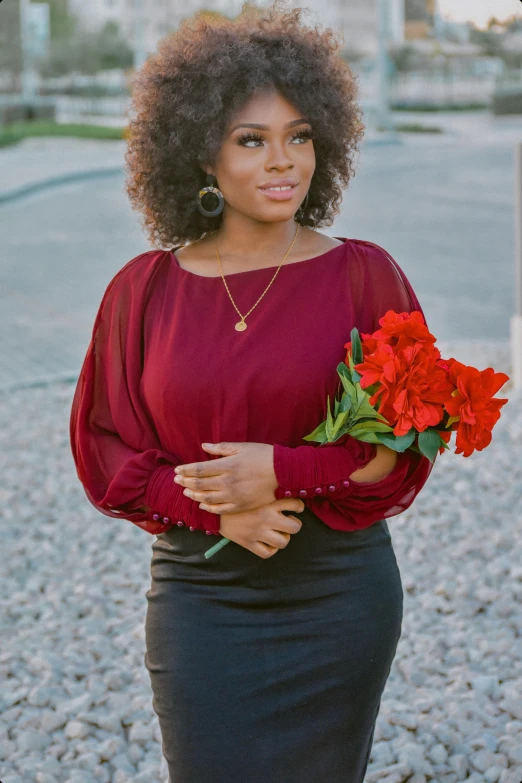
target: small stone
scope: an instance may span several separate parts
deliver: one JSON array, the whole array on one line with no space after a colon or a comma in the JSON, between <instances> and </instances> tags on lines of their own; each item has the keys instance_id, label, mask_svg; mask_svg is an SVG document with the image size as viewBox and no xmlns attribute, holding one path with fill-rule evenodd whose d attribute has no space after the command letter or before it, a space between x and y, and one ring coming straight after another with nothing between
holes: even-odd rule
<instances>
[{"instance_id":1,"label":"small stone","mask_svg":"<svg viewBox=\"0 0 522 783\"><path fill-rule=\"evenodd\" d=\"M462 754L456 754L448 757L448 765L455 771L459 779L464 779L468 771L468 762L466 756Z\"/></svg>"},{"instance_id":2,"label":"small stone","mask_svg":"<svg viewBox=\"0 0 522 783\"><path fill-rule=\"evenodd\" d=\"M50 773L46 772L38 771L36 774L36 783L59 783L56 777Z\"/></svg>"},{"instance_id":3,"label":"small stone","mask_svg":"<svg viewBox=\"0 0 522 783\"><path fill-rule=\"evenodd\" d=\"M484 783L483 778L481 774L475 771L474 770L466 779L466 783Z\"/></svg>"},{"instance_id":4,"label":"small stone","mask_svg":"<svg viewBox=\"0 0 522 783\"><path fill-rule=\"evenodd\" d=\"M66 783L98 783L98 782L92 773L87 770L75 769L70 774L66 779Z\"/></svg>"},{"instance_id":5,"label":"small stone","mask_svg":"<svg viewBox=\"0 0 522 783\"><path fill-rule=\"evenodd\" d=\"M41 732L30 730L28 731L24 731L19 734L16 741L18 752L25 754L33 752L41 751L48 747L51 743L51 739Z\"/></svg>"},{"instance_id":6,"label":"small stone","mask_svg":"<svg viewBox=\"0 0 522 783\"><path fill-rule=\"evenodd\" d=\"M42 715L40 722L40 730L46 734L51 734L58 729L66 725L67 721L67 717L65 713L58 713L47 709Z\"/></svg>"},{"instance_id":7,"label":"small stone","mask_svg":"<svg viewBox=\"0 0 522 783\"><path fill-rule=\"evenodd\" d=\"M16 743L8 739L2 739L0 742L0 760L4 761L9 759L16 751Z\"/></svg>"},{"instance_id":8,"label":"small stone","mask_svg":"<svg viewBox=\"0 0 522 783\"><path fill-rule=\"evenodd\" d=\"M515 765L522 764L522 744L518 744L508 750L508 757L510 762Z\"/></svg>"},{"instance_id":9,"label":"small stone","mask_svg":"<svg viewBox=\"0 0 522 783\"><path fill-rule=\"evenodd\" d=\"M65 736L70 739L77 738L82 739L88 736L90 732L89 728L86 723L78 721L69 721L66 725L64 731Z\"/></svg>"},{"instance_id":10,"label":"small stone","mask_svg":"<svg viewBox=\"0 0 522 783\"><path fill-rule=\"evenodd\" d=\"M480 772L485 772L488 768L492 767L495 763L496 754L492 753L487 750L481 750L471 754L470 758L470 762L473 768Z\"/></svg>"},{"instance_id":11,"label":"small stone","mask_svg":"<svg viewBox=\"0 0 522 783\"><path fill-rule=\"evenodd\" d=\"M503 768L496 766L491 766L484 774L484 779L485 783L498 783L498 782L503 771Z\"/></svg>"},{"instance_id":12,"label":"small stone","mask_svg":"<svg viewBox=\"0 0 522 783\"><path fill-rule=\"evenodd\" d=\"M119 770L129 775L134 775L136 771L135 767L130 761L126 753L121 752L115 755L111 760L111 764L115 770Z\"/></svg>"},{"instance_id":13,"label":"small stone","mask_svg":"<svg viewBox=\"0 0 522 783\"><path fill-rule=\"evenodd\" d=\"M448 755L444 745L438 743L431 748L428 754L429 758L436 764L442 764L446 762Z\"/></svg>"},{"instance_id":14,"label":"small stone","mask_svg":"<svg viewBox=\"0 0 522 783\"><path fill-rule=\"evenodd\" d=\"M512 716L518 720L522 720L522 700L514 697L508 697L500 701L498 706L504 711L508 713Z\"/></svg>"},{"instance_id":15,"label":"small stone","mask_svg":"<svg viewBox=\"0 0 522 783\"><path fill-rule=\"evenodd\" d=\"M520 783L522 780L522 766L503 770L498 783Z\"/></svg>"},{"instance_id":16,"label":"small stone","mask_svg":"<svg viewBox=\"0 0 522 783\"><path fill-rule=\"evenodd\" d=\"M153 728L151 724L145 724L142 722L136 722L129 728L129 741L137 743L142 746L144 746L152 740L152 734Z\"/></svg>"}]
</instances>

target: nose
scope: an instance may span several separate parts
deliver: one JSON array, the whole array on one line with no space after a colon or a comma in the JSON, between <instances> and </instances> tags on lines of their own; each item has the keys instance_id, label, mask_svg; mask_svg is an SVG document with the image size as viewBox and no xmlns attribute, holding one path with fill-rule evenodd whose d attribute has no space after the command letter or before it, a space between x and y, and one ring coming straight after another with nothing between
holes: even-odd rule
<instances>
[{"instance_id":1,"label":"nose","mask_svg":"<svg viewBox=\"0 0 522 783\"><path fill-rule=\"evenodd\" d=\"M279 142L274 142L270 149L265 165L268 172L274 168L286 170L289 166L293 169L293 163L291 157L288 152L284 142L278 143Z\"/></svg>"}]
</instances>

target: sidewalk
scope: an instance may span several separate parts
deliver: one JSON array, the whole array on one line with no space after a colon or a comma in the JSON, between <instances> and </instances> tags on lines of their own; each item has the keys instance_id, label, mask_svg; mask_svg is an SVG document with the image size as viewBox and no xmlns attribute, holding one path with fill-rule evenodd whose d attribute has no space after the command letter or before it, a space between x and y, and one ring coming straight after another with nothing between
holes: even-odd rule
<instances>
[{"instance_id":1,"label":"sidewalk","mask_svg":"<svg viewBox=\"0 0 522 783\"><path fill-rule=\"evenodd\" d=\"M29 137L18 143L0 149L0 170L2 174L0 182L0 206L19 198L47 187L82 178L88 178L121 174L123 170L125 144L125 140L105 140L62 137Z\"/></svg>"},{"instance_id":2,"label":"sidewalk","mask_svg":"<svg viewBox=\"0 0 522 783\"><path fill-rule=\"evenodd\" d=\"M0 205L14 200L47 187L74 180L122 174L126 142L122 140L105 140L62 137L30 137L17 144L0 149L0 170L2 174L0 185ZM470 144L499 141L510 144L522 140L522 133L520 116L493 117L486 109L474 112L391 112L395 125L416 124L441 127L450 143L457 138L466 139ZM390 143L390 138L385 134L379 134L368 129L362 144L375 145ZM404 143L406 134L397 134L392 143ZM411 140L412 136L425 134L408 133L407 138Z\"/></svg>"}]
</instances>

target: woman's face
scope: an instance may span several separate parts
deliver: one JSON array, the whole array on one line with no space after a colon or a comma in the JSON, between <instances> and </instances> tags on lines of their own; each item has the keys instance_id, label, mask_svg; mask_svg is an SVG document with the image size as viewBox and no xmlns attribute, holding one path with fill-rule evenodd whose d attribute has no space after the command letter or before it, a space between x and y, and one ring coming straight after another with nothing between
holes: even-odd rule
<instances>
[{"instance_id":1,"label":"woman's face","mask_svg":"<svg viewBox=\"0 0 522 783\"><path fill-rule=\"evenodd\" d=\"M277 91L266 91L256 96L235 115L226 131L218 159L211 172L217 179L217 184L225 199L224 212L234 211L260 222L277 222L293 219L309 189L316 163L313 141L309 136L313 128L304 116ZM297 184L291 191L278 194L286 200L271 199L261 187L271 180L279 181L291 177ZM254 123L257 127L243 127Z\"/></svg>"}]
</instances>

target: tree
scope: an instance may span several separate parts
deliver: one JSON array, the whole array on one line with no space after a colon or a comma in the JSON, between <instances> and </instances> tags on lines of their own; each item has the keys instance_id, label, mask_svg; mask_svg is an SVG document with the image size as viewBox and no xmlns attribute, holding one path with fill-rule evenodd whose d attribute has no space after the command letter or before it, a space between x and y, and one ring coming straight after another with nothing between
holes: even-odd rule
<instances>
[{"instance_id":1,"label":"tree","mask_svg":"<svg viewBox=\"0 0 522 783\"><path fill-rule=\"evenodd\" d=\"M41 64L42 75L46 77L59 76L75 71L91 76L100 70L132 67L133 61L133 51L122 37L117 23L113 21L107 21L102 29L93 31L80 28L73 37L57 39L51 47L50 55Z\"/></svg>"},{"instance_id":2,"label":"tree","mask_svg":"<svg viewBox=\"0 0 522 783\"><path fill-rule=\"evenodd\" d=\"M76 33L80 25L76 16L70 13L67 0L30 0L33 2L44 2L49 5L50 21L50 35L51 41L69 39Z\"/></svg>"},{"instance_id":3,"label":"tree","mask_svg":"<svg viewBox=\"0 0 522 783\"><path fill-rule=\"evenodd\" d=\"M13 0L1 6L0 15L1 19L0 30L0 69L10 71L13 77L21 72L23 63L22 56L20 25L20 13L19 2Z\"/></svg>"}]
</instances>

